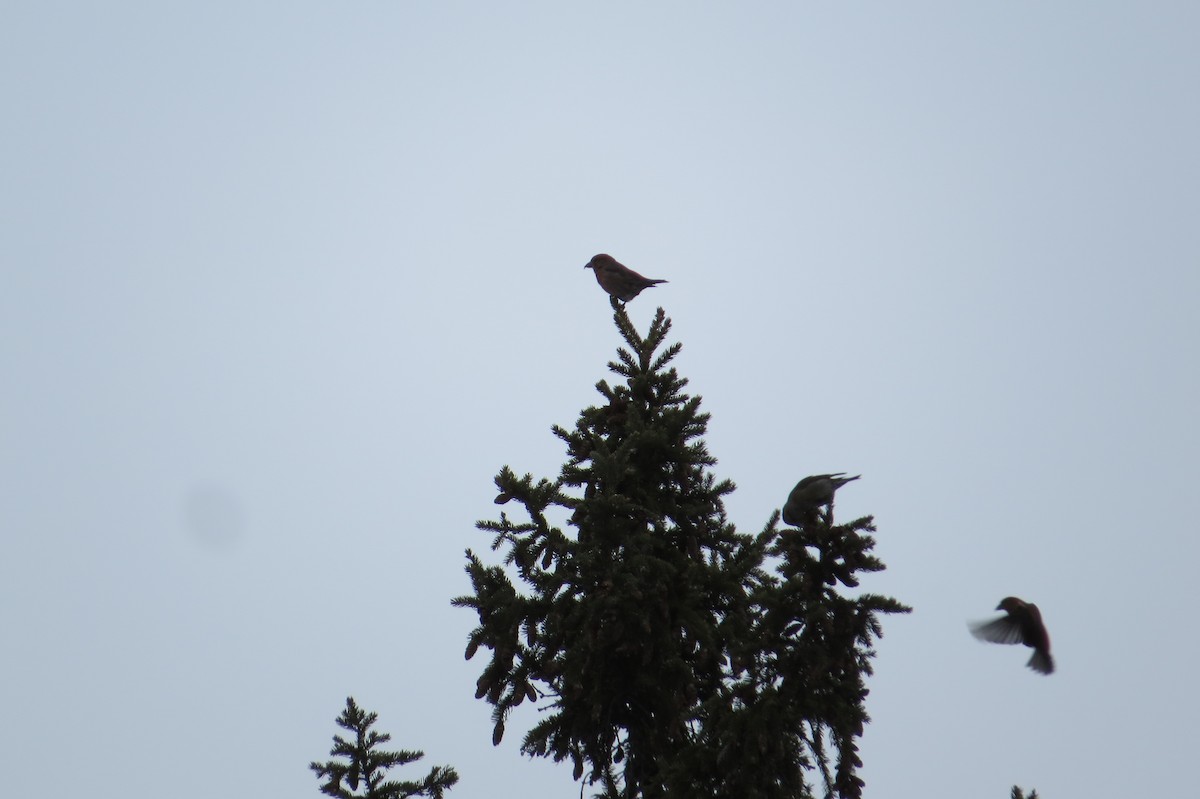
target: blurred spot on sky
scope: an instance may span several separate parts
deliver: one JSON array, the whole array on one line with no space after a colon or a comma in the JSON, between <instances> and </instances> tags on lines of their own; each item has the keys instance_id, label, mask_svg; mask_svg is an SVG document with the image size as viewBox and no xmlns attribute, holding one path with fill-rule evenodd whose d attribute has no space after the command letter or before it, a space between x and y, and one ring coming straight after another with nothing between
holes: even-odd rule
<instances>
[{"instance_id":1,"label":"blurred spot on sky","mask_svg":"<svg viewBox=\"0 0 1200 799\"><path fill-rule=\"evenodd\" d=\"M246 516L243 502L234 490L215 482L197 482L187 489L182 500L182 518L184 530L190 539L204 549L226 551L233 549L242 542L246 533Z\"/></svg>"}]
</instances>

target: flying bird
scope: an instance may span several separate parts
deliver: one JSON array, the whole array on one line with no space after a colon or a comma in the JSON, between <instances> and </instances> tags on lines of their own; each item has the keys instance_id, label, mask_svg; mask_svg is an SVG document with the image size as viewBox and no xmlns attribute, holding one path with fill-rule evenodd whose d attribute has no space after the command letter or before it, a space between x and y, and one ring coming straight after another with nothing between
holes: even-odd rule
<instances>
[{"instance_id":1,"label":"flying bird","mask_svg":"<svg viewBox=\"0 0 1200 799\"><path fill-rule=\"evenodd\" d=\"M836 491L847 483L858 479L862 476L844 477L844 473L835 473L808 476L799 481L790 493L781 513L785 524L798 526L807 521L814 521L818 508L831 505Z\"/></svg>"},{"instance_id":2,"label":"flying bird","mask_svg":"<svg viewBox=\"0 0 1200 799\"><path fill-rule=\"evenodd\" d=\"M1054 664L1051 656L1049 635L1037 606L1015 597L1005 597L995 609L1005 611L1006 615L991 621L971 625L971 631L978 638L985 641L1004 644L1022 644L1032 648L1034 652L1027 664L1032 670L1048 675L1054 671Z\"/></svg>"},{"instance_id":3,"label":"flying bird","mask_svg":"<svg viewBox=\"0 0 1200 799\"><path fill-rule=\"evenodd\" d=\"M584 266L593 270L598 283L608 294L624 302L632 300L644 289L668 281L660 279L649 279L623 265L607 254L597 254Z\"/></svg>"}]
</instances>

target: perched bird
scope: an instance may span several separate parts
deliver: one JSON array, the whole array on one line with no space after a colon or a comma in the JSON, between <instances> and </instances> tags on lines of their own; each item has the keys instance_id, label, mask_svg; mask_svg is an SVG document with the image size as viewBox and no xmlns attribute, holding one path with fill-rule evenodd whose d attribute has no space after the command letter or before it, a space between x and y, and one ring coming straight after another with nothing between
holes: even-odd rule
<instances>
[{"instance_id":1,"label":"perched bird","mask_svg":"<svg viewBox=\"0 0 1200 799\"><path fill-rule=\"evenodd\" d=\"M1027 664L1029 668L1046 675L1054 672L1054 664L1051 656L1049 635L1037 606L1015 597L1005 597L995 609L1006 611L1007 615L991 621L971 625L971 631L978 638L985 641L1004 644L1022 644L1032 648L1034 652Z\"/></svg>"},{"instance_id":2,"label":"perched bird","mask_svg":"<svg viewBox=\"0 0 1200 799\"><path fill-rule=\"evenodd\" d=\"M814 521L818 508L831 505L836 491L848 482L858 479L862 476L844 477L845 472L808 476L799 481L790 493L781 513L785 524L798 526L807 521Z\"/></svg>"},{"instance_id":3,"label":"perched bird","mask_svg":"<svg viewBox=\"0 0 1200 799\"><path fill-rule=\"evenodd\" d=\"M608 294L624 302L632 301L643 289L668 281L660 279L649 279L623 265L607 254L597 254L584 266L593 270L598 283Z\"/></svg>"}]
</instances>

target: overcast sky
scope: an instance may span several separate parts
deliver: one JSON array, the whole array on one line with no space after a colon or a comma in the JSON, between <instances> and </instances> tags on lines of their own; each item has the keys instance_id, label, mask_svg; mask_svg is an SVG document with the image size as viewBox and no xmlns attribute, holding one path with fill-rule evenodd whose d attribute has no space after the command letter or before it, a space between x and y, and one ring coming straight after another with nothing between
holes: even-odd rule
<instances>
[{"instance_id":1,"label":"overcast sky","mask_svg":"<svg viewBox=\"0 0 1200 799\"><path fill-rule=\"evenodd\" d=\"M629 306L642 329L661 304L684 347L676 365L713 415L707 440L719 476L739 485L726 506L741 532L756 533L802 475L833 470L864 474L838 494L841 518L875 513L884 572L863 582L916 608L885 623L862 750L868 797L1005 797L1014 782L1051 799L1189 795L1195 791L1197 495L1200 313L1200 7L1193 3L424 3L412 2L74 3L7 3L0 13L0 682L0 770L6 795L193 798L320 795L308 761L327 758L336 716L351 693L403 747L426 751L421 767L451 763L462 776L454 798L578 796L568 767L522 758L517 747L536 713L524 707L495 749L487 704L472 698L483 660L461 658L475 616L448 603L469 590L462 550L489 546L474 520L494 516L492 476L504 465L554 478L565 455L549 426L573 424L619 344L606 297L582 265L601 250L663 284ZM1028 649L980 644L966 630L1011 593L1041 606L1059 671L1045 678L1024 668Z\"/></svg>"}]
</instances>

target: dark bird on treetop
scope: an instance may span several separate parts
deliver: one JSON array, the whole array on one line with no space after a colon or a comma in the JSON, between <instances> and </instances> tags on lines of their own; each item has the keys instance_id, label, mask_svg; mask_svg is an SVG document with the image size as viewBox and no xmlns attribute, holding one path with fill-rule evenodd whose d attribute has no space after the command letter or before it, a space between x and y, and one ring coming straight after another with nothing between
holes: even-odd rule
<instances>
[{"instance_id":1,"label":"dark bird on treetop","mask_svg":"<svg viewBox=\"0 0 1200 799\"><path fill-rule=\"evenodd\" d=\"M627 302L633 299L644 289L668 281L660 279L650 279L626 267L607 254L597 254L584 266L593 270L598 283L607 293L623 302Z\"/></svg>"},{"instance_id":2,"label":"dark bird on treetop","mask_svg":"<svg viewBox=\"0 0 1200 799\"><path fill-rule=\"evenodd\" d=\"M807 521L813 521L818 508L832 504L835 492L847 483L858 479L862 476L844 477L844 473L835 473L808 476L799 481L790 493L781 513L785 524L798 526Z\"/></svg>"},{"instance_id":3,"label":"dark bird on treetop","mask_svg":"<svg viewBox=\"0 0 1200 799\"><path fill-rule=\"evenodd\" d=\"M1032 648L1034 652L1027 664L1029 668L1046 675L1054 672L1054 664L1050 652L1050 639L1039 610L1036 605L1011 596L1003 599L995 609L1006 611L1006 615L991 621L971 625L971 631L978 638L985 641L1004 644L1022 644Z\"/></svg>"}]
</instances>

